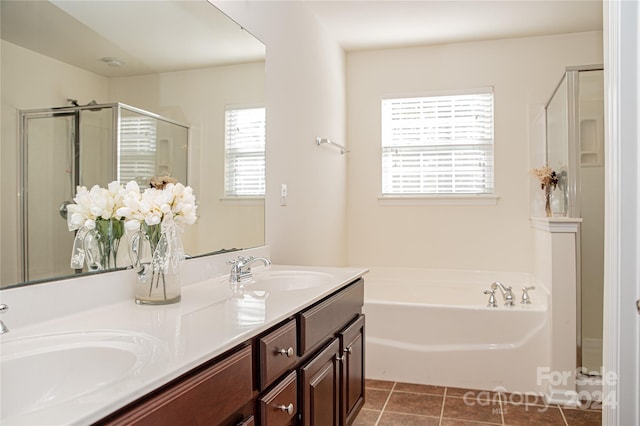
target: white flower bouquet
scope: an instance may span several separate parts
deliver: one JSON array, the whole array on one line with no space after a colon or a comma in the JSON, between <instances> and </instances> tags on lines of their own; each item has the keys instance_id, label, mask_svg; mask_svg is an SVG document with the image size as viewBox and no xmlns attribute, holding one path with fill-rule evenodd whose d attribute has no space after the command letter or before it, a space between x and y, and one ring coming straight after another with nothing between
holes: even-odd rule
<instances>
[{"instance_id":1,"label":"white flower bouquet","mask_svg":"<svg viewBox=\"0 0 640 426\"><path fill-rule=\"evenodd\" d=\"M114 268L118 266L116 261L119 244L124 232L124 223L121 216L117 215L117 210L122 207L122 195L123 187L116 181L112 181L106 189L95 185L89 190L83 186L78 186L76 195L73 199L74 203L67 205L67 216L68 230L76 232L72 254L71 269L81 269L85 261L89 270L96 270Z\"/></svg>"},{"instance_id":2,"label":"white flower bouquet","mask_svg":"<svg viewBox=\"0 0 640 426\"><path fill-rule=\"evenodd\" d=\"M191 187L182 184L169 177L152 178L149 188L142 191L134 180L126 184L122 192L122 207L117 209L116 215L124 218L126 230L135 232L131 242L131 255L134 267L138 269L138 285L136 289L136 304L160 304L173 303L180 300L180 291L178 271L179 261L185 258L179 233L182 226L195 223L197 218L196 198ZM145 260L144 246L148 244L150 261Z\"/></svg>"}]
</instances>

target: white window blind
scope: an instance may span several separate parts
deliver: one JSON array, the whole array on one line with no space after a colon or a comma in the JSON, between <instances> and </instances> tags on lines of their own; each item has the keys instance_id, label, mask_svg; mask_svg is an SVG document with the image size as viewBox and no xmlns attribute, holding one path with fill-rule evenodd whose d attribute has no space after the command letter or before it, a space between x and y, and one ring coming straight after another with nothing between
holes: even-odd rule
<instances>
[{"instance_id":1,"label":"white window blind","mask_svg":"<svg viewBox=\"0 0 640 426\"><path fill-rule=\"evenodd\" d=\"M488 89L476 93L395 99L383 99L382 105L382 195L443 194L492 194L494 185L493 156L493 92Z\"/></svg>"},{"instance_id":2,"label":"white window blind","mask_svg":"<svg viewBox=\"0 0 640 426\"><path fill-rule=\"evenodd\" d=\"M227 109L225 115L225 196L235 197L250 196L264 196L265 192L265 107L260 108L247 108Z\"/></svg>"},{"instance_id":3,"label":"white window blind","mask_svg":"<svg viewBox=\"0 0 640 426\"><path fill-rule=\"evenodd\" d=\"M118 180L121 182L126 182L134 180L140 185L147 186L151 178L155 175L156 167L157 142L156 120L148 117L122 117L120 125L120 136L118 170Z\"/></svg>"}]
</instances>

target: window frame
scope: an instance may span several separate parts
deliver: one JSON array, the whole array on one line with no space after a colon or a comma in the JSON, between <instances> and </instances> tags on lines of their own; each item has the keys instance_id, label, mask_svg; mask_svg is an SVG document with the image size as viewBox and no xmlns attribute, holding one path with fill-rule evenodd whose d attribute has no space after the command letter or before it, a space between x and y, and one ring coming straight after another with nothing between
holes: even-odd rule
<instances>
[{"instance_id":1,"label":"window frame","mask_svg":"<svg viewBox=\"0 0 640 426\"><path fill-rule=\"evenodd\" d=\"M380 169L379 194L378 198L381 203L394 205L415 204L458 205L489 205L496 204L499 197L496 191L495 136L495 92L492 86L467 89L434 91L418 93L410 93L396 94L383 96L380 101ZM493 185L490 192L433 192L403 193L383 192L384 184L384 150L390 148L391 144L385 145L385 119L386 121L384 102L391 100L402 100L449 96L472 95L476 94L490 94L492 103L491 126L491 169ZM418 148L426 145L415 144Z\"/></svg>"},{"instance_id":2,"label":"window frame","mask_svg":"<svg viewBox=\"0 0 640 426\"><path fill-rule=\"evenodd\" d=\"M259 205L264 203L266 188L266 107L262 104L252 104L248 105L226 105L224 111L224 139L223 154L224 158L223 171L223 194L220 198L223 204L236 205L246 204L251 205ZM262 109L264 112L264 118L263 123L265 131L263 139L264 149L261 151L263 160L265 173L263 177L263 190L262 194L252 193L254 194L240 194L228 191L229 164L228 147L228 122L227 113L230 111L247 110L248 109Z\"/></svg>"}]
</instances>

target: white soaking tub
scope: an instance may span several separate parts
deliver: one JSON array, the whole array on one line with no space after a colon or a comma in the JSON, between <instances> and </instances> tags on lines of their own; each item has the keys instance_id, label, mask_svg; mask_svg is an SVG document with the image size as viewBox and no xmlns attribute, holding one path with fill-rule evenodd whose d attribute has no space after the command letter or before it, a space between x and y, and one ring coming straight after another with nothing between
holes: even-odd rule
<instances>
[{"instance_id":1,"label":"white soaking tub","mask_svg":"<svg viewBox=\"0 0 640 426\"><path fill-rule=\"evenodd\" d=\"M515 273L435 270L400 268L372 268L365 280L366 350L366 378L488 390L499 389L515 392L539 392L543 390L538 375L538 367L549 366L547 291L539 284L530 293L532 303L528 305L521 304L522 287L530 285L528 274ZM483 293L495 280L512 287L517 302L515 307L505 307L501 293L496 291L497 308L487 307L488 296Z\"/></svg>"}]
</instances>

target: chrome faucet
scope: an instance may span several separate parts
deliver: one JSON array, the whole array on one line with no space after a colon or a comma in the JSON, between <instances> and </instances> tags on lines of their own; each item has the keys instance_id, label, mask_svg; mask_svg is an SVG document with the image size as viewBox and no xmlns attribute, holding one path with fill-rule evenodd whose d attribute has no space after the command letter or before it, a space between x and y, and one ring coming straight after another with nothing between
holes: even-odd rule
<instances>
[{"instance_id":1,"label":"chrome faucet","mask_svg":"<svg viewBox=\"0 0 640 426\"><path fill-rule=\"evenodd\" d=\"M0 335L7 333L9 330L4 323L0 320ZM9 307L5 304L0 304L0 314L5 312L7 311Z\"/></svg>"},{"instance_id":2,"label":"chrome faucet","mask_svg":"<svg viewBox=\"0 0 640 426\"><path fill-rule=\"evenodd\" d=\"M498 282L491 283L491 289L494 290L499 289L503 297L506 306L513 307L514 305L514 297L511 286L505 287L502 283Z\"/></svg>"},{"instance_id":3,"label":"chrome faucet","mask_svg":"<svg viewBox=\"0 0 640 426\"><path fill-rule=\"evenodd\" d=\"M227 261L228 264L232 265L229 277L229 283L239 283L248 281L252 276L251 269L251 265L257 262L262 262L266 267L272 263L269 259L262 257L248 257L240 256L236 259Z\"/></svg>"}]
</instances>

